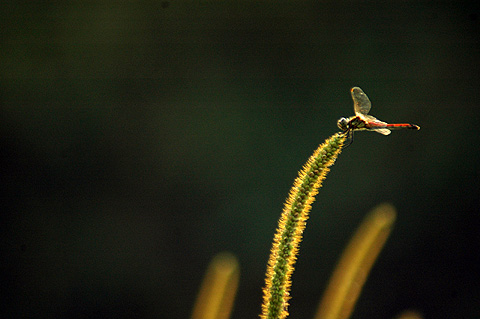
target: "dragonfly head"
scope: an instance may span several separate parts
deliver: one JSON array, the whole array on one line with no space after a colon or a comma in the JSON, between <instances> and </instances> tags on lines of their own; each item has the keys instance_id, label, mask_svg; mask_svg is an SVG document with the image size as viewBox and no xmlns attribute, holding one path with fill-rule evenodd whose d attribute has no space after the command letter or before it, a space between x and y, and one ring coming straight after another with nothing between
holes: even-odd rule
<instances>
[{"instance_id":1,"label":"dragonfly head","mask_svg":"<svg viewBox=\"0 0 480 319\"><path fill-rule=\"evenodd\" d=\"M343 132L344 130L344 132L348 130L348 119L343 117L341 118L337 121L337 125L339 129L340 128Z\"/></svg>"}]
</instances>

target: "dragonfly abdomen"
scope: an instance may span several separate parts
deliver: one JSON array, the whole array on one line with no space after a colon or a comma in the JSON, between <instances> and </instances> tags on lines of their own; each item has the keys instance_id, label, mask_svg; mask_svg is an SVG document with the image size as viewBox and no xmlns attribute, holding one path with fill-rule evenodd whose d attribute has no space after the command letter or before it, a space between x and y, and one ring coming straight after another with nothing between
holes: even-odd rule
<instances>
[{"instance_id":1,"label":"dragonfly abdomen","mask_svg":"<svg viewBox=\"0 0 480 319\"><path fill-rule=\"evenodd\" d=\"M398 124L388 124L387 123L386 128L393 130L391 129L413 129L418 130L421 128L417 125L405 123L400 123Z\"/></svg>"}]
</instances>

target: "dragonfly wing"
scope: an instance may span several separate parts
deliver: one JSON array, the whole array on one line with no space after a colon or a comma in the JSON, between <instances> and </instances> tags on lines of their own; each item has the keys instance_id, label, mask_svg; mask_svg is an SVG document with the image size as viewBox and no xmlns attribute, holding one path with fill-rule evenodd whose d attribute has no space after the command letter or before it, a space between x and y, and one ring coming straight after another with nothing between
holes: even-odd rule
<instances>
[{"instance_id":1,"label":"dragonfly wing","mask_svg":"<svg viewBox=\"0 0 480 319\"><path fill-rule=\"evenodd\" d=\"M388 135L392 132L388 129L384 128L379 128L377 129L372 129L372 131L374 131L384 135Z\"/></svg>"},{"instance_id":2,"label":"dragonfly wing","mask_svg":"<svg viewBox=\"0 0 480 319\"><path fill-rule=\"evenodd\" d=\"M366 128L369 130L377 132L384 135L388 135L392 132L387 127L388 124L379 120L374 117L370 115L366 115L362 117L366 122Z\"/></svg>"},{"instance_id":3,"label":"dragonfly wing","mask_svg":"<svg viewBox=\"0 0 480 319\"><path fill-rule=\"evenodd\" d=\"M367 115L371 108L371 103L368 97L363 91L361 88L357 87L353 87L351 90L351 95L354 102L354 110L357 115L361 114L362 115Z\"/></svg>"},{"instance_id":4,"label":"dragonfly wing","mask_svg":"<svg viewBox=\"0 0 480 319\"><path fill-rule=\"evenodd\" d=\"M378 127L377 126L382 128L387 127L388 124L385 122L379 120L373 116L371 115L365 115L361 117L370 125L374 127Z\"/></svg>"}]
</instances>

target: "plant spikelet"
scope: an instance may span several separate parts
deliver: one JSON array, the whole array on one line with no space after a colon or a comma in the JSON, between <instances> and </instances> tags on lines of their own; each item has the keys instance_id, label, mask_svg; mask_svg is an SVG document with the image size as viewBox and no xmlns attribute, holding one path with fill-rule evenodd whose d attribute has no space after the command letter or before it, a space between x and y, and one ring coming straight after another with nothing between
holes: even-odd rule
<instances>
[{"instance_id":1,"label":"plant spikelet","mask_svg":"<svg viewBox=\"0 0 480 319\"><path fill-rule=\"evenodd\" d=\"M291 277L297 257L299 247L312 204L329 170L329 166L333 165L342 148L344 142L346 138L345 134L336 133L318 147L299 173L290 192L285 204L274 239L267 267L261 318L268 319L286 318L288 314L287 310L291 283Z\"/></svg>"}]
</instances>

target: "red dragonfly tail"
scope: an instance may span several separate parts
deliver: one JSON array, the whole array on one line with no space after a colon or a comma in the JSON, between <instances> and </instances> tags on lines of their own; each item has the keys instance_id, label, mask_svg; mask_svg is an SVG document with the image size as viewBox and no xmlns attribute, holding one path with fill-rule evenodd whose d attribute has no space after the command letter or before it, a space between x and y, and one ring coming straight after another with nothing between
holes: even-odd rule
<instances>
[{"instance_id":1,"label":"red dragonfly tail","mask_svg":"<svg viewBox=\"0 0 480 319\"><path fill-rule=\"evenodd\" d=\"M387 128L391 130L404 129L413 129L418 130L421 128L417 125L404 123L399 123L401 124L387 124L386 127Z\"/></svg>"}]
</instances>

